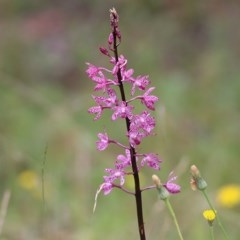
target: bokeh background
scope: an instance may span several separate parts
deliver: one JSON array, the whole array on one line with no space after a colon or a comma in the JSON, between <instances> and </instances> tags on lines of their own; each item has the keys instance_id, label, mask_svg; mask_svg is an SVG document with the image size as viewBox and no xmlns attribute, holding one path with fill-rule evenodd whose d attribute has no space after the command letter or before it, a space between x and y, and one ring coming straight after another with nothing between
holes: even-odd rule
<instances>
[{"instance_id":1,"label":"bokeh background","mask_svg":"<svg viewBox=\"0 0 240 240\"><path fill-rule=\"evenodd\" d=\"M210 239L208 225L202 216L202 211L208 207L200 193L191 191L189 184L190 179L189 168L195 163L208 183L208 193L219 212L223 223L232 239L239 239L240 231L239 202L240 114L240 1L209 0L189 0L179 1L175 0L105 1L72 0L64 1L0 0L0 182L1 220L5 220L0 235L3 240L50 240L61 239L76 240L85 239L90 240L103 239L107 240L138 239L134 199L116 189L108 196L99 195L97 208L94 214L92 212L96 190L101 182L105 167L111 167L117 153L116 148L109 147L107 151L99 153L95 147L96 135L105 128L111 136L124 140L124 131L119 124L110 121L107 116L96 123L86 110L94 104L91 97L93 85L85 73L87 61L102 66L109 66L108 59L99 53L98 47L107 45L107 39L109 32L109 9L115 6L120 16L120 28L122 35L122 42L118 50L128 58L129 67L134 68L136 75L149 75L152 83L156 88L155 92L160 98L155 115L157 122L156 135L145 140L140 150L148 152L157 152L164 160L161 171L157 173L164 182L170 173L173 169L182 187L182 193L171 198L185 239ZM152 190L143 193L145 223L148 239L178 239L175 227L163 203L158 200L156 191ZM218 191L228 184L234 184L238 191L226 195L235 198L235 203L226 205L218 201ZM141 176L143 186L151 185L151 175L156 172L147 169ZM215 224L216 239L223 239L220 228ZM126 184L131 187L130 179Z\"/></svg>"}]
</instances>

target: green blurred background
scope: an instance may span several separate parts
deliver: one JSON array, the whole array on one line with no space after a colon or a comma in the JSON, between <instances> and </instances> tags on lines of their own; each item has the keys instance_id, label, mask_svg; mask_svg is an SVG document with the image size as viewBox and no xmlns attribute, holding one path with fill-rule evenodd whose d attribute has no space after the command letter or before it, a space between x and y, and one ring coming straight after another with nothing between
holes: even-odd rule
<instances>
[{"instance_id":1,"label":"green blurred background","mask_svg":"<svg viewBox=\"0 0 240 240\"><path fill-rule=\"evenodd\" d=\"M72 0L65 1L1 0L0 7L0 202L6 195L6 190L11 193L4 224L0 238L6 240L57 240L102 239L109 240L138 239L134 199L118 190L114 190L109 196L100 195L96 212L92 213L95 193L100 183L106 167L112 167L118 149L109 147L107 151L99 153L95 148L96 134L106 129L111 136L124 140L124 127L109 120L109 115L97 122L86 112L94 103L91 97L93 85L85 74L86 62L109 67L108 60L98 52L98 47L107 45L109 30L109 9L115 6L120 16L120 28L122 35L122 42L118 50L128 58L129 67L134 68L136 75L149 75L153 85L157 87L154 93L160 97L155 116L157 120L156 136L146 139L139 150L149 152L157 152L164 160L161 171L157 173L165 182L170 171L174 170L182 187L182 193L171 198L185 239L210 239L208 226L202 216L202 210L208 207L200 193L192 191L189 186L190 177L189 168L191 164L196 164L209 184L208 192L213 201L218 207L223 222L232 239L239 239L240 231L239 205L231 209L221 207L216 201L216 195L219 188L226 184L239 184L240 131L239 127L240 117L240 2L217 0L204 1L190 0L179 1L175 0L104 1ZM145 223L148 239L178 239L175 227L163 203L158 201L156 192L152 190L143 193ZM141 174L143 186L152 185L151 176L155 171L147 170ZM216 239L223 239L217 224L215 229ZM42 190L44 184L44 197Z\"/></svg>"}]
</instances>

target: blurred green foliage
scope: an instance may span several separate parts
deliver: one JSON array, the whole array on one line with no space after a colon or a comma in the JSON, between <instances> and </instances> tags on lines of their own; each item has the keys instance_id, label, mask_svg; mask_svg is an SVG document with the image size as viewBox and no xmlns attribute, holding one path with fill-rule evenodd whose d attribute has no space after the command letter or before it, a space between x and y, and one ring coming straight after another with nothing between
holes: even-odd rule
<instances>
[{"instance_id":1,"label":"blurred green foliage","mask_svg":"<svg viewBox=\"0 0 240 240\"><path fill-rule=\"evenodd\" d=\"M239 28L240 4L236 1L173 1L155 1L151 0L131 1L94 1L80 0L59 1L1 0L0 5L0 164L0 200L6 189L12 191L1 239L21 240L32 239L38 240L67 239L106 239L138 239L134 202L133 198L115 189L110 196L104 197L100 195L96 212L92 214L95 192L102 180L104 168L111 167L116 154L116 149L112 148L100 154L95 149L96 134L106 128L114 136L124 139L123 130L115 125L106 116L98 122L93 122L86 110L94 104L91 98L93 85L85 74L86 62L108 66L107 60L98 51L98 46L106 46L109 29L108 10L114 5L120 15L120 28L122 35L122 42L119 49L128 59L129 67L134 68L137 75L149 75L152 83L156 88L155 92L161 99L156 111L157 127L157 135L145 141L141 149L158 153L164 160L159 176L164 180L174 168L183 192L171 199L176 211L184 236L188 239L209 239L207 225L202 217L202 212L207 206L199 193L190 191L189 182L189 166L196 163L209 185L208 190L214 201L217 189L228 183L239 184L240 130L240 85L239 52L240 32ZM177 235L168 213L154 191L144 192L144 210L147 235L149 239L176 239ZM239 239L239 208L231 209L219 209L224 224L233 239ZM28 170L33 171L35 178L28 180L37 182L35 191L25 188L19 181L19 175ZM143 173L144 185L151 185L151 170ZM216 226L216 239L221 239L221 233ZM44 185L44 201L42 189Z\"/></svg>"}]
</instances>

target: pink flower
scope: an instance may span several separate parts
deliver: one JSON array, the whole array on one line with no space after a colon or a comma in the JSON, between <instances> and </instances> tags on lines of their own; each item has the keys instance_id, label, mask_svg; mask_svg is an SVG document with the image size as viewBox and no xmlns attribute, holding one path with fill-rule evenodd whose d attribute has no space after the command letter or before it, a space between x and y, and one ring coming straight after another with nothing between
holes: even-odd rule
<instances>
[{"instance_id":1,"label":"pink flower","mask_svg":"<svg viewBox=\"0 0 240 240\"><path fill-rule=\"evenodd\" d=\"M117 105L118 101L118 100L115 90L114 90L110 88L109 88L107 92L109 97L106 101L106 105L109 106L113 105Z\"/></svg>"},{"instance_id":2,"label":"pink flower","mask_svg":"<svg viewBox=\"0 0 240 240\"><path fill-rule=\"evenodd\" d=\"M164 184L164 186L170 193L175 194L180 192L181 191L181 187L178 185L172 182L175 181L177 178L177 176L175 176L171 178L170 177L173 173L172 171L169 175L169 178L166 184Z\"/></svg>"},{"instance_id":3,"label":"pink flower","mask_svg":"<svg viewBox=\"0 0 240 240\"><path fill-rule=\"evenodd\" d=\"M102 115L103 111L106 109L111 112L111 119L114 121L120 118L126 122L128 143L126 145L113 139L109 138L107 133L98 133L98 139L96 142L96 146L99 151L105 150L110 143L125 150L125 153L117 155L115 161L114 168L105 168L106 176L102 176L104 180L96 194L95 205L97 196L102 190L105 196L110 193L114 187L120 188L127 193L135 194L122 187L125 182L125 174L137 174L142 167L147 166L156 170L160 170L160 165L162 161L157 154L152 153L144 154L137 153L136 147L141 143L143 139L151 134L156 124L154 117L151 116L148 109L155 110L155 104L159 98L150 94L156 87L149 87L150 81L148 76L141 76L133 77L134 70L127 68L128 60L122 55L118 55L117 47L121 41L121 34L118 28L118 15L114 8L110 10L110 16L111 32L108 38L108 49L100 46L100 52L110 59L111 69L100 67L87 63L87 68L86 72L88 76L95 84L94 91L101 91L92 96L96 106L89 108L88 112L96 115L94 120L98 120ZM180 191L180 187L173 182L177 177L172 177L162 186L172 193L176 193ZM135 105L131 103L137 100L137 105L140 100L146 110L137 113L133 112ZM125 93L125 84L131 85L126 89L130 89L130 93ZM136 191L141 191L140 186L136 182ZM140 92L137 97L136 91ZM115 93L118 87L119 92Z\"/></svg>"},{"instance_id":4,"label":"pink flower","mask_svg":"<svg viewBox=\"0 0 240 240\"><path fill-rule=\"evenodd\" d=\"M142 97L141 95L141 101L145 106L151 110L155 110L154 106L155 102L157 102L159 100L158 97L157 97L153 95L149 95L155 88L156 87L152 87L148 89L143 95Z\"/></svg>"},{"instance_id":5,"label":"pink flower","mask_svg":"<svg viewBox=\"0 0 240 240\"><path fill-rule=\"evenodd\" d=\"M94 90L95 91L103 90L104 93L107 89L108 89L110 85L116 85L116 83L112 80L106 78L102 71L99 71L98 74L98 76L94 76L91 78L96 84Z\"/></svg>"},{"instance_id":6,"label":"pink flower","mask_svg":"<svg viewBox=\"0 0 240 240\"><path fill-rule=\"evenodd\" d=\"M126 69L127 59L122 55L120 55L118 59L118 60L117 64L115 58L113 58L112 57L111 62L114 63L114 66L112 70L112 74L115 75L116 75L119 69L121 70L121 72L125 71Z\"/></svg>"},{"instance_id":7,"label":"pink flower","mask_svg":"<svg viewBox=\"0 0 240 240\"><path fill-rule=\"evenodd\" d=\"M134 115L131 120L130 130L131 128L131 130L136 129L134 130L140 129L144 130L147 134L145 135L149 135L154 128L155 126L155 121L154 117L150 116L150 113L146 111L143 111L142 113L138 115Z\"/></svg>"},{"instance_id":8,"label":"pink flower","mask_svg":"<svg viewBox=\"0 0 240 240\"><path fill-rule=\"evenodd\" d=\"M88 111L90 114L96 114L96 118L95 116L94 120L97 120L101 117L103 109L101 106L96 106L89 108Z\"/></svg>"},{"instance_id":9,"label":"pink flower","mask_svg":"<svg viewBox=\"0 0 240 240\"><path fill-rule=\"evenodd\" d=\"M109 88L108 90L107 88L108 97L102 96L94 96L94 95L92 96L96 103L102 107L103 108L111 108L111 107L116 105L118 101L117 98L116 92L113 89Z\"/></svg>"},{"instance_id":10,"label":"pink flower","mask_svg":"<svg viewBox=\"0 0 240 240\"><path fill-rule=\"evenodd\" d=\"M85 63L89 66L88 67L86 71L87 74L90 79L91 77L91 79L97 75L99 71L99 68L94 65L90 63Z\"/></svg>"},{"instance_id":11,"label":"pink flower","mask_svg":"<svg viewBox=\"0 0 240 240\"><path fill-rule=\"evenodd\" d=\"M131 118L133 114L132 111L134 107L130 105L127 105L126 102L122 101L121 101L119 106L116 106L112 108L114 111L114 113L112 115L112 120L115 120L119 118L129 118L129 119Z\"/></svg>"},{"instance_id":12,"label":"pink flower","mask_svg":"<svg viewBox=\"0 0 240 240\"><path fill-rule=\"evenodd\" d=\"M148 154L144 154L144 157L141 162L141 166L144 166L145 164L146 162L148 166L154 169L159 170L160 170L160 163L163 161L155 154L152 153Z\"/></svg>"},{"instance_id":13,"label":"pink flower","mask_svg":"<svg viewBox=\"0 0 240 240\"><path fill-rule=\"evenodd\" d=\"M107 133L100 133L99 132L98 137L100 140L96 142L97 148L100 152L101 151L105 150L108 146L108 145L110 142L109 138L108 137Z\"/></svg>"},{"instance_id":14,"label":"pink flower","mask_svg":"<svg viewBox=\"0 0 240 240\"><path fill-rule=\"evenodd\" d=\"M117 160L115 166L118 169L122 169L126 167L131 165L131 157L130 150L128 149L125 150L125 155L121 155L121 154L117 156Z\"/></svg>"},{"instance_id":15,"label":"pink flower","mask_svg":"<svg viewBox=\"0 0 240 240\"><path fill-rule=\"evenodd\" d=\"M142 140L146 135L145 133L144 135L144 133L137 130L131 130L128 132L129 142L132 147L135 147L140 144Z\"/></svg>"},{"instance_id":16,"label":"pink flower","mask_svg":"<svg viewBox=\"0 0 240 240\"><path fill-rule=\"evenodd\" d=\"M134 72L134 70L133 69L129 69L129 70L122 71L122 82L127 82L131 83L132 81L131 75L132 76Z\"/></svg>"},{"instance_id":17,"label":"pink flower","mask_svg":"<svg viewBox=\"0 0 240 240\"><path fill-rule=\"evenodd\" d=\"M104 170L110 174L109 176L104 176L104 181L107 182L112 183L116 180L119 180L120 182L121 187L124 184L125 180L124 175L125 177L125 174L123 170L121 169L106 169Z\"/></svg>"},{"instance_id":18,"label":"pink flower","mask_svg":"<svg viewBox=\"0 0 240 240\"><path fill-rule=\"evenodd\" d=\"M133 82L131 91L131 95L133 96L135 92L135 88L138 87L139 90L145 90L145 88L149 85L150 81L148 80L148 76L139 76L135 79L133 79Z\"/></svg>"},{"instance_id":19,"label":"pink flower","mask_svg":"<svg viewBox=\"0 0 240 240\"><path fill-rule=\"evenodd\" d=\"M104 182L100 187L100 188L104 193L104 195L106 195L110 193L113 188L113 184L109 182Z\"/></svg>"}]
</instances>

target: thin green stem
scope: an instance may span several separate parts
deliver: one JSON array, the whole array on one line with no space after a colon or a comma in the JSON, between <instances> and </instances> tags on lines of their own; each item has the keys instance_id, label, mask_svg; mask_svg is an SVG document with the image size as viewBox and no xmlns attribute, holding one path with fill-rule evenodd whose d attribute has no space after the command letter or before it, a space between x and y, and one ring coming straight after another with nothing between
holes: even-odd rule
<instances>
[{"instance_id":1,"label":"thin green stem","mask_svg":"<svg viewBox=\"0 0 240 240\"><path fill-rule=\"evenodd\" d=\"M230 239L223 225L222 224L219 216L212 204L205 190L200 191L202 192L207 202L212 210L213 211L215 212L217 221L219 226L220 226L221 229L225 237L225 239L229 240Z\"/></svg>"},{"instance_id":2,"label":"thin green stem","mask_svg":"<svg viewBox=\"0 0 240 240\"><path fill-rule=\"evenodd\" d=\"M213 226L210 226L210 230L211 240L214 240L214 235Z\"/></svg>"},{"instance_id":3,"label":"thin green stem","mask_svg":"<svg viewBox=\"0 0 240 240\"><path fill-rule=\"evenodd\" d=\"M179 226L175 213L172 207L168 198L167 199L166 197L165 202L169 210L171 215L173 218L175 225L176 226L179 237L181 240L184 240Z\"/></svg>"}]
</instances>

